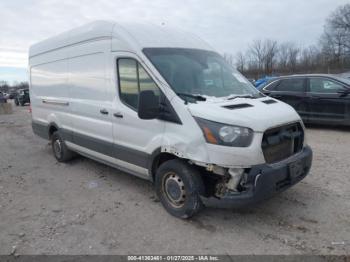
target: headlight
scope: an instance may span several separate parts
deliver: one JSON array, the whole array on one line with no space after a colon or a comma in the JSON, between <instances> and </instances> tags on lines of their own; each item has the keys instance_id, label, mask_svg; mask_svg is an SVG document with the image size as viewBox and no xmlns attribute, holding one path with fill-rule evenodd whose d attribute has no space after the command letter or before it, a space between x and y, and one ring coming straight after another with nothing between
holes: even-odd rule
<instances>
[{"instance_id":1,"label":"headlight","mask_svg":"<svg viewBox=\"0 0 350 262\"><path fill-rule=\"evenodd\" d=\"M253 135L253 131L249 128L237 126L228 125L207 120L200 118L195 118L195 119L201 128L203 132L205 138L208 143L226 146L241 147L246 147L250 145L252 141Z\"/></svg>"}]
</instances>

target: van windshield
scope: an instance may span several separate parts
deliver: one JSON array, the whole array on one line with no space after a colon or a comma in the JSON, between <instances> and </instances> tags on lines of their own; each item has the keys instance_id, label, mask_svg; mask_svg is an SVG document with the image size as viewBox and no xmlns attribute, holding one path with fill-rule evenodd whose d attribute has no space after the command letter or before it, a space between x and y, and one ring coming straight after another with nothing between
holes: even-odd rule
<instances>
[{"instance_id":1,"label":"van windshield","mask_svg":"<svg viewBox=\"0 0 350 262\"><path fill-rule=\"evenodd\" d=\"M244 96L245 97L261 97L260 93L255 89L249 81L236 70L229 66L221 56L215 52L195 49L171 48L147 48L143 49L144 53L175 92L179 94L195 95L213 97L226 97L231 98Z\"/></svg>"}]
</instances>

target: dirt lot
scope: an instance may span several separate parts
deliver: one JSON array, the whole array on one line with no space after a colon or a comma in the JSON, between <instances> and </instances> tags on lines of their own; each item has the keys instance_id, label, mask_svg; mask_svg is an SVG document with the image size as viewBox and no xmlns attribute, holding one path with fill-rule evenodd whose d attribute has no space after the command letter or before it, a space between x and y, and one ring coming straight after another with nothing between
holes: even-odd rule
<instances>
[{"instance_id":1,"label":"dirt lot","mask_svg":"<svg viewBox=\"0 0 350 262\"><path fill-rule=\"evenodd\" d=\"M17 107L13 115L0 115L0 254L94 254L269 254L350 254L350 129L345 129L312 127L307 130L308 140L314 151L314 164L310 175L303 181L291 189L256 207L250 207L240 210L218 209L213 207L207 208L195 218L187 221L179 220L168 215L156 198L150 183L85 158L81 157L68 164L61 164L54 159L48 142L33 135L28 107Z\"/></svg>"}]
</instances>

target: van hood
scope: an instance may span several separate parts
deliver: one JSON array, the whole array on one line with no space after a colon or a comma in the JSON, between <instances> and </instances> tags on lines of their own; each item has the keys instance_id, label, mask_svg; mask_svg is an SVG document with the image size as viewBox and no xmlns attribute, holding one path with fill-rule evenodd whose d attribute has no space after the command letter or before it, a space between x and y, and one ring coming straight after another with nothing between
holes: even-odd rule
<instances>
[{"instance_id":1,"label":"van hood","mask_svg":"<svg viewBox=\"0 0 350 262\"><path fill-rule=\"evenodd\" d=\"M207 120L250 128L256 132L263 132L270 128L292 122L301 121L300 117L292 107L285 103L269 97L252 99L250 98L237 98L233 100L228 100L220 102L206 101L188 104L188 108L191 114L195 117L203 118Z\"/></svg>"}]
</instances>

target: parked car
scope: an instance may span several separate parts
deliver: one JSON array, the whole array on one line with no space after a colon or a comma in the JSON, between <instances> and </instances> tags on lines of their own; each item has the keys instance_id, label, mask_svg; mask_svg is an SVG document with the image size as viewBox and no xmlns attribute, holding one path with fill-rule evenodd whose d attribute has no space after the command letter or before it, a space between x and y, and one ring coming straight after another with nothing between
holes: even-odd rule
<instances>
[{"instance_id":1,"label":"parked car","mask_svg":"<svg viewBox=\"0 0 350 262\"><path fill-rule=\"evenodd\" d=\"M312 160L312 151L304 140L304 129L301 119L294 109L282 102L264 96L252 86L250 82L236 70L227 64L224 59L207 44L192 34L162 26L120 24L100 21L89 24L31 46L29 53L30 90L32 113L32 125L34 133L52 142L53 155L60 162L68 161L77 153L120 169L153 182L160 201L168 212L176 217L187 218L197 213L203 205L203 200L208 199L219 203L228 202L234 205L244 205L257 202L284 190L301 181L309 172Z\"/></svg>"},{"instance_id":2,"label":"parked car","mask_svg":"<svg viewBox=\"0 0 350 262\"><path fill-rule=\"evenodd\" d=\"M14 99L16 97L17 93L17 91L13 89L11 91L10 89L9 95L9 99Z\"/></svg>"},{"instance_id":3,"label":"parked car","mask_svg":"<svg viewBox=\"0 0 350 262\"><path fill-rule=\"evenodd\" d=\"M299 114L302 118L304 122L310 123L329 124L350 125L350 80L330 75L314 74L310 74L306 75L299 75L287 76L276 78L270 81L261 91L265 94L278 99L291 105Z\"/></svg>"},{"instance_id":4,"label":"parked car","mask_svg":"<svg viewBox=\"0 0 350 262\"><path fill-rule=\"evenodd\" d=\"M7 99L3 92L0 92L0 103L6 103L7 101Z\"/></svg>"},{"instance_id":5,"label":"parked car","mask_svg":"<svg viewBox=\"0 0 350 262\"><path fill-rule=\"evenodd\" d=\"M264 77L259 79L254 82L254 85L259 91L266 83L275 78L274 76L266 76Z\"/></svg>"},{"instance_id":6,"label":"parked car","mask_svg":"<svg viewBox=\"0 0 350 262\"><path fill-rule=\"evenodd\" d=\"M21 89L17 90L17 93L14 99L16 106L20 105L23 106L27 103L30 103L29 89Z\"/></svg>"}]
</instances>

